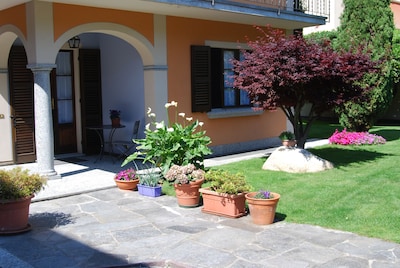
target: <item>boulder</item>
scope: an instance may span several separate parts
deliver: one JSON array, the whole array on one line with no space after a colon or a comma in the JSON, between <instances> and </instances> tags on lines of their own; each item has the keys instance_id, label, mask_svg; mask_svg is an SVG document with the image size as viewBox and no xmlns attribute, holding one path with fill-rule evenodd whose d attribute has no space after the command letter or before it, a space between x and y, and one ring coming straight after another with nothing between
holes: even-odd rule
<instances>
[{"instance_id":1,"label":"boulder","mask_svg":"<svg viewBox=\"0 0 400 268\"><path fill-rule=\"evenodd\" d=\"M331 169L335 166L332 163L319 157L314 155L306 150L293 147L280 146L274 151L272 153L265 162L262 169L266 170L283 171L293 173L298 173L317 172L325 170Z\"/></svg>"}]
</instances>

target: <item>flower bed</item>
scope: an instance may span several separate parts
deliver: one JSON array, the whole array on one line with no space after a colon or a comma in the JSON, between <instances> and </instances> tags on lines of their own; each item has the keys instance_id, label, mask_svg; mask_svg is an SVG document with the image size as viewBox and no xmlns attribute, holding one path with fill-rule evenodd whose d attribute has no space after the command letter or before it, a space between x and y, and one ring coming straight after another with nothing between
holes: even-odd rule
<instances>
[{"instance_id":1,"label":"flower bed","mask_svg":"<svg viewBox=\"0 0 400 268\"><path fill-rule=\"evenodd\" d=\"M382 144L386 143L386 140L382 137L378 135L369 133L367 132L349 132L345 129L340 132L336 129L336 130L333 134L329 139L329 143L333 144L344 145L363 145Z\"/></svg>"}]
</instances>

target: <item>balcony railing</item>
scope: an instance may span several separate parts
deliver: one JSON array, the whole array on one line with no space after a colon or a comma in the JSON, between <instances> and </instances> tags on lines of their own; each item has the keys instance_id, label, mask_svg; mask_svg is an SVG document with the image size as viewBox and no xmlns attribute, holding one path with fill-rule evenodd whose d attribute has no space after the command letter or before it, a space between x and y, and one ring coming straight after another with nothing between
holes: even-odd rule
<instances>
[{"instance_id":1,"label":"balcony railing","mask_svg":"<svg viewBox=\"0 0 400 268\"><path fill-rule=\"evenodd\" d=\"M232 0L232 2L235 2L260 6L265 7L274 8L274 9L291 11L300 12L307 14L326 17L329 19L330 11L330 0Z\"/></svg>"}]
</instances>

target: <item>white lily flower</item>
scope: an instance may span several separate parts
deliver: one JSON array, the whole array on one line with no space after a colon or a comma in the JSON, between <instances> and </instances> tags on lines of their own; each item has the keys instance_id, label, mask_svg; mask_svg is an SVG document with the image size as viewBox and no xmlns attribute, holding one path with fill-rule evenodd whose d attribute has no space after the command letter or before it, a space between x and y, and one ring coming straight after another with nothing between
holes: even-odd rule
<instances>
[{"instance_id":1,"label":"white lily flower","mask_svg":"<svg viewBox=\"0 0 400 268\"><path fill-rule=\"evenodd\" d=\"M146 130L150 130L150 123L146 124L145 128Z\"/></svg>"},{"instance_id":2,"label":"white lily flower","mask_svg":"<svg viewBox=\"0 0 400 268\"><path fill-rule=\"evenodd\" d=\"M204 122L199 122L199 126L202 127L204 124Z\"/></svg>"},{"instance_id":3,"label":"white lily flower","mask_svg":"<svg viewBox=\"0 0 400 268\"><path fill-rule=\"evenodd\" d=\"M165 106L165 108L169 108L171 105L171 103L166 103Z\"/></svg>"},{"instance_id":4,"label":"white lily flower","mask_svg":"<svg viewBox=\"0 0 400 268\"><path fill-rule=\"evenodd\" d=\"M178 114L180 116L184 118L185 117L185 113L182 112Z\"/></svg>"},{"instance_id":5,"label":"white lily flower","mask_svg":"<svg viewBox=\"0 0 400 268\"><path fill-rule=\"evenodd\" d=\"M172 101L171 104L171 106L173 106L177 107L178 103L174 101Z\"/></svg>"},{"instance_id":6,"label":"white lily flower","mask_svg":"<svg viewBox=\"0 0 400 268\"><path fill-rule=\"evenodd\" d=\"M147 115L149 116L147 117L154 118L156 117L155 113L151 113Z\"/></svg>"},{"instance_id":7,"label":"white lily flower","mask_svg":"<svg viewBox=\"0 0 400 268\"><path fill-rule=\"evenodd\" d=\"M163 121L155 124L157 125L155 126L157 130L158 129L165 127L164 126L164 122Z\"/></svg>"},{"instance_id":8,"label":"white lily flower","mask_svg":"<svg viewBox=\"0 0 400 268\"><path fill-rule=\"evenodd\" d=\"M151 112L151 108L149 107L148 106L147 114L150 114Z\"/></svg>"},{"instance_id":9,"label":"white lily flower","mask_svg":"<svg viewBox=\"0 0 400 268\"><path fill-rule=\"evenodd\" d=\"M187 117L186 120L190 122L191 121L193 120L193 117Z\"/></svg>"},{"instance_id":10,"label":"white lily flower","mask_svg":"<svg viewBox=\"0 0 400 268\"><path fill-rule=\"evenodd\" d=\"M171 128L167 128L168 133L169 132L173 132L174 130L174 129L170 127Z\"/></svg>"}]
</instances>

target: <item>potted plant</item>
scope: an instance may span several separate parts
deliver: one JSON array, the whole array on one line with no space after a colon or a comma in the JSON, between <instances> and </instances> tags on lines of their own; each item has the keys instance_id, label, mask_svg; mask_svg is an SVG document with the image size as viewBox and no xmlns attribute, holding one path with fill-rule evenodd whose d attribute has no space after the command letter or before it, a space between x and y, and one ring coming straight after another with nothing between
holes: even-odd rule
<instances>
[{"instance_id":1,"label":"potted plant","mask_svg":"<svg viewBox=\"0 0 400 268\"><path fill-rule=\"evenodd\" d=\"M151 108L148 108L147 115L151 121L145 128L145 133L146 137L142 139L135 139L134 141L137 145L137 151L127 157L122 164L122 166L141 158L146 162L154 163L155 167L160 167L164 176L171 166L175 164L182 166L189 164L193 164L200 169L204 169L204 156L212 153L208 146L211 142L210 138L205 135L205 131L201 130L203 123L190 117L186 117L185 113L178 113L177 108L178 103L174 101L165 104L168 125L163 122L156 122L156 115L151 112ZM175 122L171 122L168 117L170 108L175 108Z\"/></svg>"},{"instance_id":2,"label":"potted plant","mask_svg":"<svg viewBox=\"0 0 400 268\"><path fill-rule=\"evenodd\" d=\"M202 195L203 201L203 212L218 215L236 218L240 217L246 214L245 199L245 193L251 190L251 186L247 183L243 174L239 173L235 174L225 170L219 169L211 169L205 174L206 182L210 182L210 186L206 188L202 188L199 190Z\"/></svg>"},{"instance_id":3,"label":"potted plant","mask_svg":"<svg viewBox=\"0 0 400 268\"><path fill-rule=\"evenodd\" d=\"M120 125L120 116L121 112L120 110L110 109L109 111L109 115L112 123L112 127L119 127Z\"/></svg>"},{"instance_id":4,"label":"potted plant","mask_svg":"<svg viewBox=\"0 0 400 268\"><path fill-rule=\"evenodd\" d=\"M170 183L174 185L175 191L179 206L184 207L198 207L200 200L200 195L199 190L205 178L204 179L205 172L201 169L197 169L194 164L188 164L183 166L173 165L164 176L166 180Z\"/></svg>"},{"instance_id":5,"label":"potted plant","mask_svg":"<svg viewBox=\"0 0 400 268\"><path fill-rule=\"evenodd\" d=\"M161 175L159 171L157 170L152 169L150 170L142 171L138 171L137 174L139 178L139 183L137 186L139 193L140 194L145 196L156 197L160 196L162 193L162 187L160 183L161 179Z\"/></svg>"},{"instance_id":6,"label":"potted plant","mask_svg":"<svg viewBox=\"0 0 400 268\"><path fill-rule=\"evenodd\" d=\"M257 192L250 192L245 195L248 205L253 223L261 225L265 225L270 224L274 222L275 214L277 205L280 198L280 194L268 191L261 190Z\"/></svg>"},{"instance_id":7,"label":"potted plant","mask_svg":"<svg viewBox=\"0 0 400 268\"><path fill-rule=\"evenodd\" d=\"M279 136L280 140L281 138L282 144L283 146L292 147L294 147L296 144L295 136L293 132L289 131L283 131Z\"/></svg>"},{"instance_id":8,"label":"potted plant","mask_svg":"<svg viewBox=\"0 0 400 268\"><path fill-rule=\"evenodd\" d=\"M136 189L139 182L135 169L131 168L125 170L123 170L117 173L114 177L115 182L119 189L126 190L132 190Z\"/></svg>"},{"instance_id":9,"label":"potted plant","mask_svg":"<svg viewBox=\"0 0 400 268\"><path fill-rule=\"evenodd\" d=\"M0 234L9 234L18 233L30 230L30 226L28 222L29 212L29 207L34 194L40 191L46 183L46 178L35 173L31 173L27 170L23 170L19 166L10 170L0 170Z\"/></svg>"}]
</instances>

